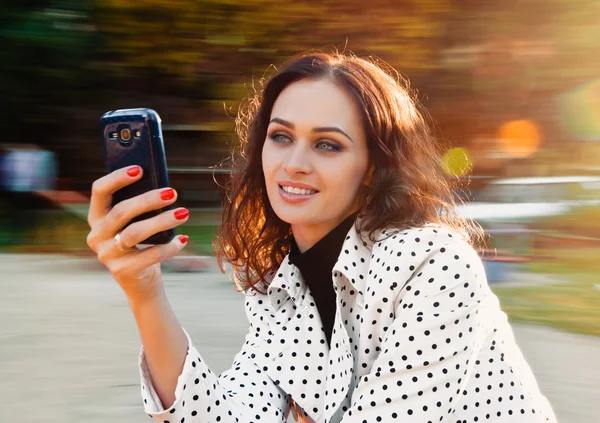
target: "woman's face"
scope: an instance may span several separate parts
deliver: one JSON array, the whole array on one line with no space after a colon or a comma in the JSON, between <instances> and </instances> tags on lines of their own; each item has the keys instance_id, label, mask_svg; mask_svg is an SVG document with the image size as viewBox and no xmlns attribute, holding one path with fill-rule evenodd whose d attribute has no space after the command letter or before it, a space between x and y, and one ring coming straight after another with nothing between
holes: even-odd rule
<instances>
[{"instance_id":1,"label":"woman's face","mask_svg":"<svg viewBox=\"0 0 600 423\"><path fill-rule=\"evenodd\" d=\"M350 95L340 87L326 79L304 79L289 85L283 90L274 104L262 153L263 168L269 201L278 217L291 225L295 239L302 252L308 249L358 208L355 202L369 166L367 143L358 106Z\"/></svg>"}]
</instances>

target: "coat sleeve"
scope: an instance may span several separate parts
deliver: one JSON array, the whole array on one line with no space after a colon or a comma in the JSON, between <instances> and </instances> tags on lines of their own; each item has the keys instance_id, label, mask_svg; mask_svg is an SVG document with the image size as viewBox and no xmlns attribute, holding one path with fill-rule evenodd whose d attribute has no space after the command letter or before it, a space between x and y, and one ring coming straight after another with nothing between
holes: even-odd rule
<instances>
[{"instance_id":1,"label":"coat sleeve","mask_svg":"<svg viewBox=\"0 0 600 423\"><path fill-rule=\"evenodd\" d=\"M175 402L167 408L163 408L153 386L142 348L140 355L140 370L142 386L142 395L145 411L155 422L168 423L251 422L285 422L288 403L285 393L259 368L254 364L253 357L254 352L258 347L258 334L260 322L253 324L250 318L255 300L254 296L246 296L246 310L250 323L250 328L241 351L234 358L232 367L218 376L213 373L194 346L188 335L188 350L184 365L175 390Z\"/></svg>"},{"instance_id":2,"label":"coat sleeve","mask_svg":"<svg viewBox=\"0 0 600 423\"><path fill-rule=\"evenodd\" d=\"M448 414L452 413L474 364L474 357L482 347L486 330L479 308L487 295L488 289L481 260L470 246L460 244L440 247L426 257L401 290L395 301L395 318L385 334L379 356L374 362L370 372L362 377L352 395L350 407L344 415L342 423L375 422L392 422L417 423L446 421Z\"/></svg>"}]
</instances>

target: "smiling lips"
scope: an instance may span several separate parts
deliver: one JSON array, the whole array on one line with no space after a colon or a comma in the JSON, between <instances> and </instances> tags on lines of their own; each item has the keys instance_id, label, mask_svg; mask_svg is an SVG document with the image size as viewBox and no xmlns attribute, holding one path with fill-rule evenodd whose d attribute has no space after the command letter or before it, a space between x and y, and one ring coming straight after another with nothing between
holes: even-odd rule
<instances>
[{"instance_id":1,"label":"smiling lips","mask_svg":"<svg viewBox=\"0 0 600 423\"><path fill-rule=\"evenodd\" d=\"M319 191L315 190L300 188L288 186L281 186L281 187L285 192L293 194L298 194L303 195L314 194L318 192Z\"/></svg>"},{"instance_id":2,"label":"smiling lips","mask_svg":"<svg viewBox=\"0 0 600 423\"><path fill-rule=\"evenodd\" d=\"M288 202L295 203L302 202L310 199L319 192L318 190L296 187L291 186L286 184L279 184L279 190L280 194L283 199Z\"/></svg>"}]
</instances>

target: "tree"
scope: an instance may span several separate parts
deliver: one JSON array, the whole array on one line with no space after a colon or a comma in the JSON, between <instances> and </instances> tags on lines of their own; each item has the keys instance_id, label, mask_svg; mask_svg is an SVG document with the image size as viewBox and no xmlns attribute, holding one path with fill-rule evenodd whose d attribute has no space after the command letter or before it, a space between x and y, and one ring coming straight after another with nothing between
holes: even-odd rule
<instances>
[{"instance_id":1,"label":"tree","mask_svg":"<svg viewBox=\"0 0 600 423\"><path fill-rule=\"evenodd\" d=\"M71 0L69 1L47 1L11 2L3 5L4 24L0 34L1 49L0 54L0 97L3 101L3 111L0 123L4 136L2 142L18 142L23 140L23 134L30 134L35 126L52 124L60 117L59 108L77 101L78 94L90 83L86 70L93 34L89 23L85 2Z\"/></svg>"}]
</instances>

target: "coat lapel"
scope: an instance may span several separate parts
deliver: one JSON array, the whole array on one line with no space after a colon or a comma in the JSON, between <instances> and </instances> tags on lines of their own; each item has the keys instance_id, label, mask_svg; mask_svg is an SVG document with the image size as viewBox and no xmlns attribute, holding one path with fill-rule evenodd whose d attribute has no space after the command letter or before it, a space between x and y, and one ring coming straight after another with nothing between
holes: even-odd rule
<instances>
[{"instance_id":1,"label":"coat lapel","mask_svg":"<svg viewBox=\"0 0 600 423\"><path fill-rule=\"evenodd\" d=\"M363 302L363 290L365 285L371 252L371 242L361 240L354 224L347 235L337 261L332 271L332 281L336 294L336 314L330 350L327 345L325 334L320 330L322 323L308 287L305 283L297 267L292 264L286 256L268 287L268 295L272 311L269 316L270 330L266 337L267 347L273 350L266 356L258 354L255 361L288 395L297 404L316 422L329 422L343 402L351 387L354 370L354 359L348 331L345 322L354 320L348 314L348 307L341 307L341 301L351 301L356 305L354 313L360 312ZM303 370L305 366L309 366L312 380L318 382L309 386L296 374L295 369Z\"/></svg>"},{"instance_id":2,"label":"coat lapel","mask_svg":"<svg viewBox=\"0 0 600 423\"><path fill-rule=\"evenodd\" d=\"M369 269L373 242L368 238L368 234L364 233L362 235L364 239L361 238L355 224L348 233L343 244L337 261L333 268L332 272L334 284L341 291L338 291L338 299L344 284L344 278L358 294L362 297L366 283L367 274Z\"/></svg>"},{"instance_id":3,"label":"coat lapel","mask_svg":"<svg viewBox=\"0 0 600 423\"><path fill-rule=\"evenodd\" d=\"M336 263L332 271L332 278L336 295L336 317L330 350L326 393L327 401L325 412L325 422L329 422L335 415L347 395L352 392L353 375L355 371L355 360L350 340L351 328L346 325L355 320L349 313L356 314L361 313L364 302L363 291L365 287L371 252L371 243L365 235L365 242L360 238L355 224L347 234ZM353 304L353 307L342 307L342 304ZM353 340L358 343L358 338Z\"/></svg>"},{"instance_id":4,"label":"coat lapel","mask_svg":"<svg viewBox=\"0 0 600 423\"><path fill-rule=\"evenodd\" d=\"M342 403L349 391L353 373L354 362L348 334L345 325L343 324L339 306L338 305L331 341L327 371L325 397L324 422L329 422Z\"/></svg>"},{"instance_id":5,"label":"coat lapel","mask_svg":"<svg viewBox=\"0 0 600 423\"><path fill-rule=\"evenodd\" d=\"M271 379L282 388L295 403L305 410L314 421L318 422L323 420L326 377L329 353L324 332L320 330L322 323L310 291L304 282L298 269L286 257L268 288L268 294L273 312L270 316L270 330L267 336L267 346L273 348L268 357L257 357L256 362ZM298 376L305 371L305 366L308 366L311 382L304 383L304 378Z\"/></svg>"}]
</instances>

